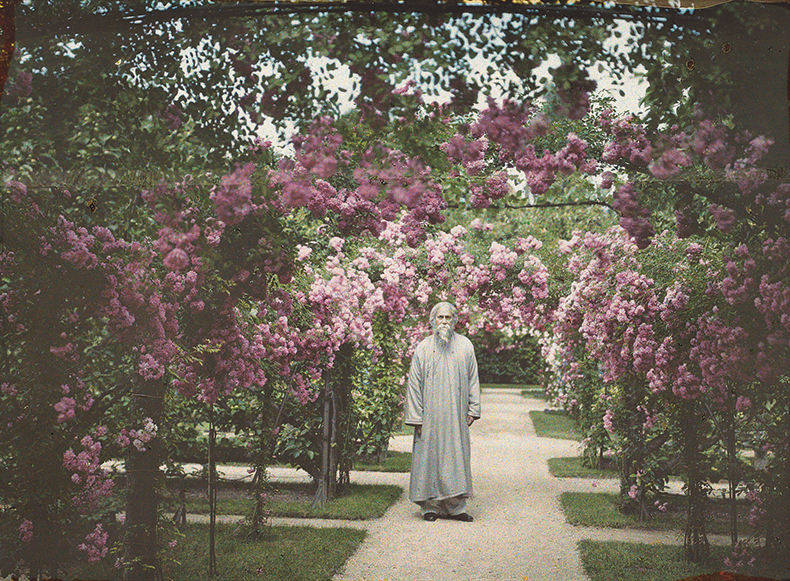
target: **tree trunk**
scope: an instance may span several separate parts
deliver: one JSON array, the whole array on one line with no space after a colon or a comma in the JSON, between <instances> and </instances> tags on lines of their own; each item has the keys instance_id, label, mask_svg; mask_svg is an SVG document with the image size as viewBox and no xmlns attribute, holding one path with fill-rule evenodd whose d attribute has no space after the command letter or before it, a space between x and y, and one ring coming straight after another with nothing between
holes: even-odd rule
<instances>
[{"instance_id":1,"label":"tree trunk","mask_svg":"<svg viewBox=\"0 0 790 581\"><path fill-rule=\"evenodd\" d=\"M329 495L330 461L331 430L332 406L332 388L331 373L327 370L325 374L325 385L323 407L323 423L321 453L321 465L313 505L323 507L328 499Z\"/></svg>"},{"instance_id":2,"label":"tree trunk","mask_svg":"<svg viewBox=\"0 0 790 581\"><path fill-rule=\"evenodd\" d=\"M334 414L334 430L333 441L334 461L333 468L334 488L333 495L342 494L343 490L350 484L350 472L355 451L354 444L350 439L351 421L350 414L353 377L355 371L354 362L354 348L352 344L347 343L341 346L338 355L338 381L333 392Z\"/></svg>"},{"instance_id":3,"label":"tree trunk","mask_svg":"<svg viewBox=\"0 0 790 581\"><path fill-rule=\"evenodd\" d=\"M160 478L161 448L158 437L154 438L146 444L144 451L139 451L133 445L126 463L127 487L125 554L124 558L125 566L123 578L126 581L154 581L162 576L157 554L158 550L157 522L158 508L157 484ZM152 381L140 381L136 386L137 390L132 396L133 417L138 419L149 418L158 426L161 422L163 411L164 382L160 380Z\"/></svg>"},{"instance_id":4,"label":"tree trunk","mask_svg":"<svg viewBox=\"0 0 790 581\"><path fill-rule=\"evenodd\" d=\"M265 493L269 482L267 468L272 459L274 441L272 418L272 382L267 382L264 386L263 403L259 417L259 448L255 455L254 460L255 473L253 477L253 483L255 503L252 516L250 534L257 539L263 532L262 527L267 519Z\"/></svg>"},{"instance_id":5,"label":"tree trunk","mask_svg":"<svg viewBox=\"0 0 790 581\"><path fill-rule=\"evenodd\" d=\"M683 419L684 441L684 458L686 466L688 497L687 519L684 543L684 551L686 560L695 563L701 563L708 560L710 553L710 548L705 527L705 503L707 499L707 495L702 486L703 484L699 468L699 419L695 412L696 406L692 401L684 405Z\"/></svg>"},{"instance_id":6,"label":"tree trunk","mask_svg":"<svg viewBox=\"0 0 790 581\"><path fill-rule=\"evenodd\" d=\"M348 448L348 413L353 367L353 345L346 343L341 346L337 352L333 369L325 371L324 380L323 424L321 452L321 464L315 496L313 502L313 506L322 506L336 495L348 481L349 477L348 457L350 453ZM338 476L339 469L342 474L339 481Z\"/></svg>"}]
</instances>

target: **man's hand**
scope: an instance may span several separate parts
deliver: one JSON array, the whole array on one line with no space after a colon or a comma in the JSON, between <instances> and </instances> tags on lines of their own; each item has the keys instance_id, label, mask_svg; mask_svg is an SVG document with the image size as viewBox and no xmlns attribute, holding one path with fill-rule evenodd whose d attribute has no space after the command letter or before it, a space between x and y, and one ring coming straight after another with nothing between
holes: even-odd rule
<instances>
[{"instance_id":1,"label":"man's hand","mask_svg":"<svg viewBox=\"0 0 790 581\"><path fill-rule=\"evenodd\" d=\"M421 425L418 425L414 426L414 433L418 438L421 437L421 430L422 426Z\"/></svg>"},{"instance_id":2,"label":"man's hand","mask_svg":"<svg viewBox=\"0 0 790 581\"><path fill-rule=\"evenodd\" d=\"M468 427L469 426L471 426L476 419L479 419L467 414L467 418L466 418Z\"/></svg>"}]
</instances>

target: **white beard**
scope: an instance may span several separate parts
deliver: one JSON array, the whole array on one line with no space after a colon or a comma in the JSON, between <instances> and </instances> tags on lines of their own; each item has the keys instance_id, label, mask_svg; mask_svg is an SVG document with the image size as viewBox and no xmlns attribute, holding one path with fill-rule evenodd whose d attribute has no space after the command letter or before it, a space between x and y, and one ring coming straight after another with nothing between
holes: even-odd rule
<instances>
[{"instance_id":1,"label":"white beard","mask_svg":"<svg viewBox=\"0 0 790 581\"><path fill-rule=\"evenodd\" d=\"M437 325L434 329L434 333L440 345L444 347L448 345L452 338L454 334L454 330L448 325Z\"/></svg>"}]
</instances>

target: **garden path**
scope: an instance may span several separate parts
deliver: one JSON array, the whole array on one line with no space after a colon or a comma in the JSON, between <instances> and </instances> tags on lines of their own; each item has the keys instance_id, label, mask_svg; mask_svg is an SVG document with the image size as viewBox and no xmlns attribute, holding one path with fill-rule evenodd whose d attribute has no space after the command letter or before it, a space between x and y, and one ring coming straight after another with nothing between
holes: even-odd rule
<instances>
[{"instance_id":1,"label":"garden path","mask_svg":"<svg viewBox=\"0 0 790 581\"><path fill-rule=\"evenodd\" d=\"M522 398L518 390L492 389L482 392L483 418L472 427L472 456L475 497L468 502L468 511L476 518L473 523L440 520L432 523L423 521L416 506L404 495L382 518L371 525L366 539L335 580L354 581L477 581L482 579L504 581L581 581L585 579L576 545L581 536L578 530L566 523L557 498L563 487L563 482L550 476L546 462L550 457L575 455L578 450L577 442L537 438L527 412L533 409L544 409L545 401ZM398 437L393 443L393 450L410 450L410 437ZM408 473L400 476L404 488L408 489Z\"/></svg>"}]
</instances>

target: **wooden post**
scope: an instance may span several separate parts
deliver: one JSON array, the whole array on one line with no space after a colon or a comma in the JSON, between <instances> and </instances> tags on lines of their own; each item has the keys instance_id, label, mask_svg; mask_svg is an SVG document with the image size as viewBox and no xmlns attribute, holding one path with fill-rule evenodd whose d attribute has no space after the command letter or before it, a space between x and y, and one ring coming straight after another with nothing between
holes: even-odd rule
<instances>
[{"instance_id":1,"label":"wooden post","mask_svg":"<svg viewBox=\"0 0 790 581\"><path fill-rule=\"evenodd\" d=\"M209 577L214 578L217 573L217 569L215 545L217 502L216 461L215 455L216 433L214 422L213 406L212 405L209 429L208 456L208 494L210 513L209 548Z\"/></svg>"},{"instance_id":2,"label":"wooden post","mask_svg":"<svg viewBox=\"0 0 790 581\"><path fill-rule=\"evenodd\" d=\"M132 446L126 465L127 487L126 522L127 532L124 543L124 558L125 566L123 576L124 581L155 581L160 574L160 565L158 559L158 503L157 482L160 476L161 450L158 437L154 437L142 451ZM158 426L162 419L164 384L161 380L147 381L140 379L135 387L136 391L132 393L133 418L150 418Z\"/></svg>"},{"instance_id":3,"label":"wooden post","mask_svg":"<svg viewBox=\"0 0 790 581\"><path fill-rule=\"evenodd\" d=\"M729 482L731 543L733 550L738 542L737 511L737 486L740 480L738 467L735 417L736 409L735 405L736 401L736 395L734 389L730 391L727 400L727 442L726 442L729 465L728 478Z\"/></svg>"},{"instance_id":4,"label":"wooden post","mask_svg":"<svg viewBox=\"0 0 790 581\"><path fill-rule=\"evenodd\" d=\"M330 392L331 406L331 421L329 451L329 457L327 479L327 498L331 499L335 498L336 492L338 460L338 456L339 448L342 444L339 437L338 426L338 400L336 391L334 389Z\"/></svg>"}]
</instances>

